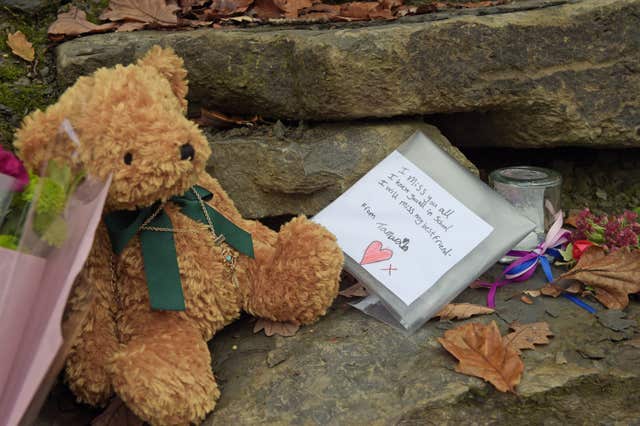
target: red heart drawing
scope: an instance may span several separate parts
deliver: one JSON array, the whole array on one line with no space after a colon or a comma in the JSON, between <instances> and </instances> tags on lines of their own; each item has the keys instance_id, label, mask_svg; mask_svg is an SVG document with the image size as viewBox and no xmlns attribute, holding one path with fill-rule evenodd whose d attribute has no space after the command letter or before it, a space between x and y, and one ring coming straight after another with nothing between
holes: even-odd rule
<instances>
[{"instance_id":1,"label":"red heart drawing","mask_svg":"<svg viewBox=\"0 0 640 426\"><path fill-rule=\"evenodd\" d=\"M382 243L379 241L372 241L365 250L364 254L360 263L362 265L384 261L390 259L393 255L393 251L389 249L382 248Z\"/></svg>"}]
</instances>

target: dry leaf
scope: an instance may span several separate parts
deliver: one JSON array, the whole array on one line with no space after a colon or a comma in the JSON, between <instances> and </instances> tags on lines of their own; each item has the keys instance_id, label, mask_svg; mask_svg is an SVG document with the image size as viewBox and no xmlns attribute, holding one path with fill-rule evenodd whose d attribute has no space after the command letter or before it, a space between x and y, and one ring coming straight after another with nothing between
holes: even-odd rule
<instances>
[{"instance_id":1,"label":"dry leaf","mask_svg":"<svg viewBox=\"0 0 640 426\"><path fill-rule=\"evenodd\" d=\"M541 295L550 296L556 298L562 294L562 289L558 286L554 284L550 283L546 283L540 290Z\"/></svg>"},{"instance_id":2,"label":"dry leaf","mask_svg":"<svg viewBox=\"0 0 640 426\"><path fill-rule=\"evenodd\" d=\"M278 18L282 17L282 10L278 8L272 0L254 0L253 6L251 11L257 18L262 19L271 19Z\"/></svg>"},{"instance_id":3,"label":"dry leaf","mask_svg":"<svg viewBox=\"0 0 640 426\"><path fill-rule=\"evenodd\" d=\"M305 18L311 15L324 15L330 17L337 16L340 12L340 5L327 4L321 3L316 3L310 7L303 10L302 12Z\"/></svg>"},{"instance_id":4,"label":"dry leaf","mask_svg":"<svg viewBox=\"0 0 640 426\"><path fill-rule=\"evenodd\" d=\"M157 0L110 0L108 8L101 14L100 19L105 20L117 21L124 20L135 21L164 26L177 26L178 20L176 13L180 8L173 1Z\"/></svg>"},{"instance_id":5,"label":"dry leaf","mask_svg":"<svg viewBox=\"0 0 640 426\"><path fill-rule=\"evenodd\" d=\"M471 283L470 283L468 287L474 289L482 288L486 288L485 286L481 284L483 282L479 280L476 280Z\"/></svg>"},{"instance_id":6,"label":"dry leaf","mask_svg":"<svg viewBox=\"0 0 640 426\"><path fill-rule=\"evenodd\" d=\"M114 397L104 411L98 416L91 421L91 426L141 426L145 423L137 417L123 402L119 397Z\"/></svg>"},{"instance_id":7,"label":"dry leaf","mask_svg":"<svg viewBox=\"0 0 640 426\"><path fill-rule=\"evenodd\" d=\"M32 62L35 57L35 53L32 45L27 39L25 35L21 31L17 31L14 33L8 35L7 40L7 44L11 49L14 54L27 61Z\"/></svg>"},{"instance_id":8,"label":"dry leaf","mask_svg":"<svg viewBox=\"0 0 640 426\"><path fill-rule=\"evenodd\" d=\"M524 367L519 355L512 347L505 345L495 322L493 321L488 325L477 323L469 323L445 332L444 337L438 339L444 348L460 361L456 368L457 372L478 377L490 382L495 388L502 392L509 391L515 393L515 386L519 383Z\"/></svg>"},{"instance_id":9,"label":"dry leaf","mask_svg":"<svg viewBox=\"0 0 640 426\"><path fill-rule=\"evenodd\" d=\"M254 326L253 332L256 333L262 330L264 330L265 335L271 337L269 336L277 335L287 337L295 335L301 326L290 323L275 322L270 320L260 318L256 322Z\"/></svg>"},{"instance_id":10,"label":"dry leaf","mask_svg":"<svg viewBox=\"0 0 640 426\"><path fill-rule=\"evenodd\" d=\"M239 126L252 126L261 119L257 115L249 119L245 119L226 115L218 112L207 110L203 108L201 110L201 116L196 120L201 126L212 127L219 129L226 129Z\"/></svg>"},{"instance_id":11,"label":"dry leaf","mask_svg":"<svg viewBox=\"0 0 640 426\"><path fill-rule=\"evenodd\" d=\"M400 6L396 11L396 13L395 13L397 17L401 17L409 15L414 15L418 12L418 7L414 6Z\"/></svg>"},{"instance_id":12,"label":"dry leaf","mask_svg":"<svg viewBox=\"0 0 640 426\"><path fill-rule=\"evenodd\" d=\"M583 254L574 268L561 276L561 278L577 280L595 289L595 297L605 306L610 309L623 310L629 303L628 294L640 292L640 251L636 250L620 249L606 255L601 247L589 247Z\"/></svg>"},{"instance_id":13,"label":"dry leaf","mask_svg":"<svg viewBox=\"0 0 640 426\"><path fill-rule=\"evenodd\" d=\"M519 299L524 303L530 305L532 305L534 303L528 296L524 295Z\"/></svg>"},{"instance_id":14,"label":"dry leaf","mask_svg":"<svg viewBox=\"0 0 640 426\"><path fill-rule=\"evenodd\" d=\"M93 24L86 19L86 13L78 8L71 6L68 12L58 14L57 19L48 27L48 35L53 38L68 36L75 36L83 34L99 33L112 30L118 26L114 23L108 23L100 25Z\"/></svg>"},{"instance_id":15,"label":"dry leaf","mask_svg":"<svg viewBox=\"0 0 640 426\"><path fill-rule=\"evenodd\" d=\"M494 309L478 305L466 303L461 303L455 304L448 304L437 313L434 317L440 317L441 320L466 319L474 315L489 314L495 312Z\"/></svg>"},{"instance_id":16,"label":"dry leaf","mask_svg":"<svg viewBox=\"0 0 640 426\"><path fill-rule=\"evenodd\" d=\"M355 297L364 297L368 295L368 293L364 285L359 282L339 292L338 294L344 297L350 298Z\"/></svg>"},{"instance_id":17,"label":"dry leaf","mask_svg":"<svg viewBox=\"0 0 640 426\"><path fill-rule=\"evenodd\" d=\"M582 210L570 209L567 218L562 222L566 225L572 226L574 228L578 228L577 221Z\"/></svg>"},{"instance_id":18,"label":"dry leaf","mask_svg":"<svg viewBox=\"0 0 640 426\"><path fill-rule=\"evenodd\" d=\"M129 32L143 29L144 28L148 25L147 23L134 21L124 21L123 23L117 26L117 28L116 32Z\"/></svg>"},{"instance_id":19,"label":"dry leaf","mask_svg":"<svg viewBox=\"0 0 640 426\"><path fill-rule=\"evenodd\" d=\"M575 281L577 282L572 282L569 286L564 289L565 292L573 294L577 294L582 293L582 291L583 285L579 282Z\"/></svg>"},{"instance_id":20,"label":"dry leaf","mask_svg":"<svg viewBox=\"0 0 640 426\"><path fill-rule=\"evenodd\" d=\"M541 295L541 291L539 290L524 290L523 293L528 296L533 297L535 298L540 296Z\"/></svg>"},{"instance_id":21,"label":"dry leaf","mask_svg":"<svg viewBox=\"0 0 640 426\"><path fill-rule=\"evenodd\" d=\"M312 0L273 0L275 5L281 10L282 10L286 18L296 18L300 15L300 11L313 5Z\"/></svg>"},{"instance_id":22,"label":"dry leaf","mask_svg":"<svg viewBox=\"0 0 640 426\"><path fill-rule=\"evenodd\" d=\"M349 2L341 5L340 13L339 16L351 20L387 19L393 18L391 11L382 7L381 3L375 2Z\"/></svg>"},{"instance_id":23,"label":"dry leaf","mask_svg":"<svg viewBox=\"0 0 640 426\"><path fill-rule=\"evenodd\" d=\"M193 7L197 7L202 6L208 1L206 0L179 0L179 5L181 9L181 12L184 14L190 13Z\"/></svg>"},{"instance_id":24,"label":"dry leaf","mask_svg":"<svg viewBox=\"0 0 640 426\"><path fill-rule=\"evenodd\" d=\"M548 323L544 322L521 324L517 322L513 322L509 328L515 331L505 336L503 340L505 344L511 346L518 354L523 349L535 349L534 344L548 344L549 342L548 336L554 336L550 329Z\"/></svg>"},{"instance_id":25,"label":"dry leaf","mask_svg":"<svg viewBox=\"0 0 640 426\"><path fill-rule=\"evenodd\" d=\"M489 7L504 4L509 0L494 0L492 1L480 1L476 2L456 3L447 3L447 6L454 8L478 8Z\"/></svg>"},{"instance_id":26,"label":"dry leaf","mask_svg":"<svg viewBox=\"0 0 640 426\"><path fill-rule=\"evenodd\" d=\"M252 0L213 0L212 4L205 11L204 17L209 19L223 17L227 17L236 14L244 13L254 1Z\"/></svg>"}]
</instances>

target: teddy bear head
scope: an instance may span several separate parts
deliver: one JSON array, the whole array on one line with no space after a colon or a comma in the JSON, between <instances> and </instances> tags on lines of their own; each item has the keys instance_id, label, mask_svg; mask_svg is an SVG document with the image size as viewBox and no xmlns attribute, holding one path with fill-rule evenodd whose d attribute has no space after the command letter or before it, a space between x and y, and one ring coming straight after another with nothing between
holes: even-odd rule
<instances>
[{"instance_id":1,"label":"teddy bear head","mask_svg":"<svg viewBox=\"0 0 640 426\"><path fill-rule=\"evenodd\" d=\"M195 123L185 118L187 85L186 72L182 60L171 50L156 46L135 64L99 69L89 76L82 77L61 96L59 100L44 111L37 111L28 116L16 134L15 145L22 159L32 170L38 170L47 160L54 159L70 162L80 162L88 174L104 179L113 174L112 183L107 201L107 209L133 209L150 205L159 200L182 194L196 181L199 174L204 170L210 149L206 139ZM77 140L60 129L66 118L77 135Z\"/></svg>"}]
</instances>

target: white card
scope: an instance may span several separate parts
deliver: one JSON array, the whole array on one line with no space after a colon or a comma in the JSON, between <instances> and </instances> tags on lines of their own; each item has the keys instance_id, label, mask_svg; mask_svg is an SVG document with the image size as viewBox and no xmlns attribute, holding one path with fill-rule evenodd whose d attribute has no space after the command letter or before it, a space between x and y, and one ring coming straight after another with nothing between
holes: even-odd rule
<instances>
[{"instance_id":1,"label":"white card","mask_svg":"<svg viewBox=\"0 0 640 426\"><path fill-rule=\"evenodd\" d=\"M314 221L323 225L336 235L339 244L345 253L357 262L408 306L428 290L448 271L492 233L493 227L487 223L444 189L434 180L399 152L394 151L330 205L315 216Z\"/></svg>"}]
</instances>

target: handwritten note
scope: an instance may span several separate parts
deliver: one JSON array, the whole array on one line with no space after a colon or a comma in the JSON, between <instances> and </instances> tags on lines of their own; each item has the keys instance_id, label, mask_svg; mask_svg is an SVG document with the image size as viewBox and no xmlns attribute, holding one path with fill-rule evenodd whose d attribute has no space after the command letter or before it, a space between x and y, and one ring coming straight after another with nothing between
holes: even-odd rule
<instances>
[{"instance_id":1,"label":"handwritten note","mask_svg":"<svg viewBox=\"0 0 640 426\"><path fill-rule=\"evenodd\" d=\"M313 220L325 226L335 234L342 249L406 304L409 305L436 283L438 279L462 259L492 232L493 228L445 190L434 180L401 154L394 151L336 200L316 216Z\"/></svg>"}]
</instances>

